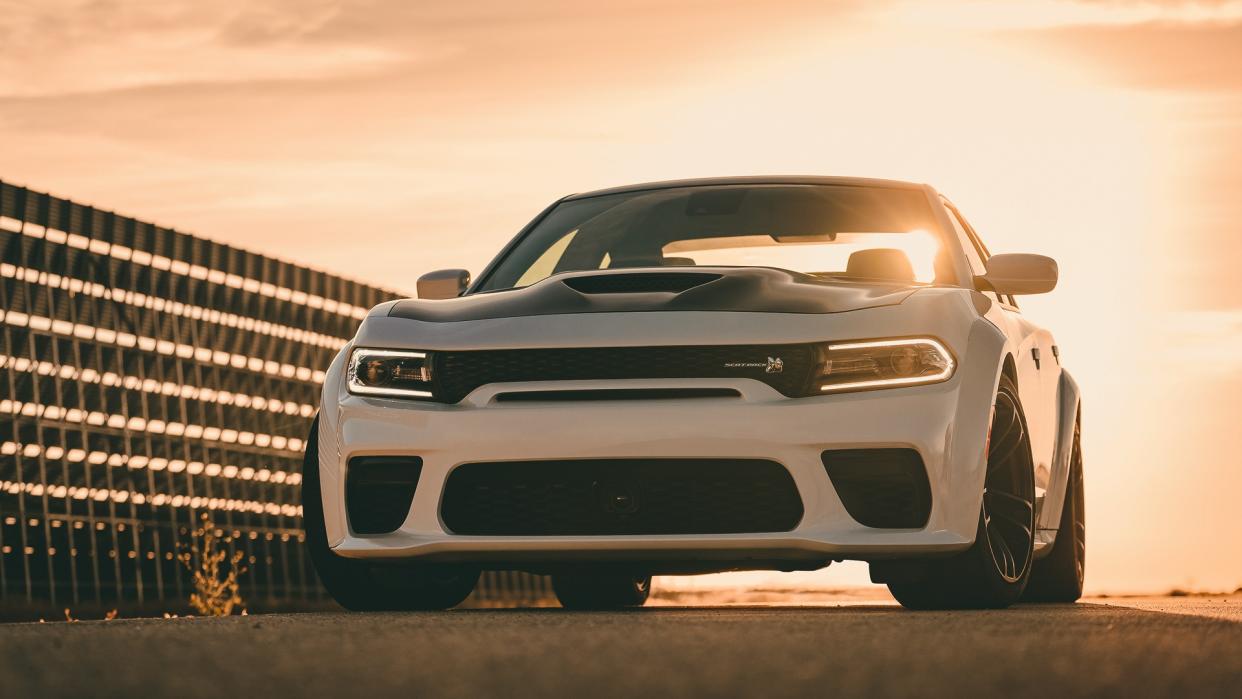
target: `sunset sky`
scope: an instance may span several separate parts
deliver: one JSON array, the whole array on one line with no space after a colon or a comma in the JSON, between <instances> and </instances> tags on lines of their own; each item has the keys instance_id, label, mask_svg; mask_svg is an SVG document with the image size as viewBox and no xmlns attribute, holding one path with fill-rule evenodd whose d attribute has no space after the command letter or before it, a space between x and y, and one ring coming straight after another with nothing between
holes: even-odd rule
<instances>
[{"instance_id":1,"label":"sunset sky","mask_svg":"<svg viewBox=\"0 0 1242 699\"><path fill-rule=\"evenodd\" d=\"M1242 2L1007 1L673 2L262 0L0 1L0 179L404 291L426 270L461 266L477 273L495 251L548 202L567 193L639 181L710 175L787 174L865 175L930 182L955 201L995 252L1037 252L1058 258L1063 281L1055 293L1023 301L1023 310L1055 331L1066 363L1083 388L1089 543L1088 590L1232 589L1242 584L1242 449L1242 272ZM858 566L807 578L829 583L865 580Z\"/></svg>"}]
</instances>

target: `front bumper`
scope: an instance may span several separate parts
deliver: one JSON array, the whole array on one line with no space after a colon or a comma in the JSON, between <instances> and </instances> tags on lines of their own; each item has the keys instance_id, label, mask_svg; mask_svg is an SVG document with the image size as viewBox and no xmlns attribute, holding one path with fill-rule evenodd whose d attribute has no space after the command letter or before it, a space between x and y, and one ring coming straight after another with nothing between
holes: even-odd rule
<instances>
[{"instance_id":1,"label":"front bumper","mask_svg":"<svg viewBox=\"0 0 1242 699\"><path fill-rule=\"evenodd\" d=\"M786 398L761 382L749 380L650 380L499 384L481 387L456 406L342 395L321 418L320 465L328 537L336 554L353 558L467 561L496 566L595 560L674 561L718 562L720 567L779 567L779 562L873 559L947 553L970 546L976 531L984 461L984 444L995 378L989 362L963 362L952 380L936 385L795 399ZM788 468L803 501L804 515L792 532L745 534L610 536L465 536L449 533L440 518L440 502L446 478L454 467L467 462L610 458L713 458L773 459ZM848 514L825 471L820 455L827 449L908 447L919 451L927 470L932 496L931 517L922 529L876 529L862 526ZM408 517L396 532L363 536L350 531L345 514L343 476L349 459L358 455L412 455L423 458L423 468ZM618 388L733 388L742 397L643 401L560 402L495 402L496 393L524 390Z\"/></svg>"}]
</instances>

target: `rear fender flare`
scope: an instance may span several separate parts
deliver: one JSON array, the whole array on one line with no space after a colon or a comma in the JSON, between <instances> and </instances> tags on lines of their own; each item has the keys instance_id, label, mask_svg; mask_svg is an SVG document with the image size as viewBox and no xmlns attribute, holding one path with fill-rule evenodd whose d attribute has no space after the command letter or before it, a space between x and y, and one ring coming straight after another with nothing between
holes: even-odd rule
<instances>
[{"instance_id":1,"label":"rear fender flare","mask_svg":"<svg viewBox=\"0 0 1242 699\"><path fill-rule=\"evenodd\" d=\"M1067 370L1062 370L1058 385L1057 407L1058 411L1057 429L1053 463L1048 487L1037 523L1037 541L1053 544L1057 532L1067 489L1076 422L1078 421L1081 401L1079 387Z\"/></svg>"}]
</instances>

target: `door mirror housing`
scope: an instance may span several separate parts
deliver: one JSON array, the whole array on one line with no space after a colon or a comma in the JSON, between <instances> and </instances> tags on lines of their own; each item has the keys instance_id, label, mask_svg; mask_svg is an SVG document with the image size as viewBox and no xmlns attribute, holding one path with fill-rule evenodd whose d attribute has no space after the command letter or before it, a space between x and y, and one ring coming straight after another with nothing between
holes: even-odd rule
<instances>
[{"instance_id":1,"label":"door mirror housing","mask_svg":"<svg viewBox=\"0 0 1242 699\"><path fill-rule=\"evenodd\" d=\"M427 273L418 278L416 288L418 298L434 300L449 299L459 297L466 291L471 279L470 271L463 269L445 269Z\"/></svg>"},{"instance_id":2,"label":"door mirror housing","mask_svg":"<svg viewBox=\"0 0 1242 699\"><path fill-rule=\"evenodd\" d=\"M986 263L986 275L976 278L976 286L981 290L992 290L999 294L1021 295L1046 293L1052 291L1057 284L1059 272L1057 262L1050 257L1034 254L998 254L990 257Z\"/></svg>"}]
</instances>

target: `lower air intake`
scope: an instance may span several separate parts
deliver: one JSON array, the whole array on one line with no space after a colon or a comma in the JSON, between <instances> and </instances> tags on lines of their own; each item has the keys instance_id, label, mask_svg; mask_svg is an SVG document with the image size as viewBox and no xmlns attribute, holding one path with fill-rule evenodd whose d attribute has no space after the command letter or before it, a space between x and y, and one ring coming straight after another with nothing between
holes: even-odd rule
<instances>
[{"instance_id":1,"label":"lower air intake","mask_svg":"<svg viewBox=\"0 0 1242 699\"><path fill-rule=\"evenodd\" d=\"M346 507L349 524L353 532L360 534L379 534L393 532L402 525L409 514L414 493L421 473L422 459L416 456L366 456L349 459L346 476Z\"/></svg>"},{"instance_id":2,"label":"lower air intake","mask_svg":"<svg viewBox=\"0 0 1242 699\"><path fill-rule=\"evenodd\" d=\"M458 466L448 477L441 507L442 521L455 534L504 536L705 534L791 531L803 517L803 505L792 477L781 464L767 460L731 459L603 459L473 463Z\"/></svg>"},{"instance_id":3,"label":"lower air intake","mask_svg":"<svg viewBox=\"0 0 1242 699\"><path fill-rule=\"evenodd\" d=\"M926 524L931 512L931 493L924 464L918 452L912 449L886 448L876 449L832 450L823 452L822 460L830 479L849 515L862 525L875 528L923 528Z\"/></svg>"}]
</instances>

